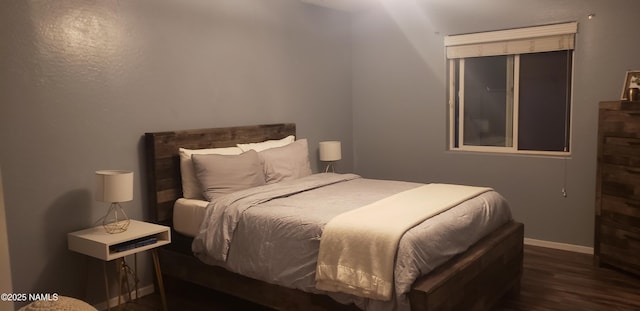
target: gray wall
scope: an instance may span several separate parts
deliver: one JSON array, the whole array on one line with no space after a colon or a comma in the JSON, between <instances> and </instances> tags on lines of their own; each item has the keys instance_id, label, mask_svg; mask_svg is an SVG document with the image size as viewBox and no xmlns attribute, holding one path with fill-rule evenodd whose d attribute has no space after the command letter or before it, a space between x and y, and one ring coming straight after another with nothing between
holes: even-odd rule
<instances>
[{"instance_id":1,"label":"gray wall","mask_svg":"<svg viewBox=\"0 0 640 311\"><path fill-rule=\"evenodd\" d=\"M142 136L145 132L182 129L283 122L296 122L299 136L309 138L313 164L317 171L317 142L326 139L340 139L345 147L339 169L352 171L352 146L350 18L346 13L332 11L290 0L150 1L44 1L2 0L0 5L0 134L0 161L4 182L7 223L14 291L21 293L56 293L88 299L92 303L104 300L101 263L67 250L66 233L92 226L106 211L106 205L93 200L94 172L99 169L127 169L135 172L134 201L123 204L132 219L148 219L149 213L143 209ZM149 256L142 256L142 287L152 283Z\"/></svg>"},{"instance_id":2,"label":"gray wall","mask_svg":"<svg viewBox=\"0 0 640 311\"><path fill-rule=\"evenodd\" d=\"M442 0L383 1L383 5L355 16L353 22L353 93L354 137L356 158L355 171L367 177L411 180L427 182L450 182L493 186L511 202L515 219L525 223L526 237L592 247L595 191L597 108L598 101L619 99L626 69L640 69L640 43L636 39L640 21L636 16L640 9L640 2L631 0L597 1L571 0L562 1L550 0L513 1L507 0ZM571 21L579 22L575 54L572 154L569 158L531 156L495 155L447 151L446 73L443 40L445 35L523 27ZM561 191L565 182L568 196L563 198ZM586 17L590 14L596 14L591 21Z\"/></svg>"}]
</instances>

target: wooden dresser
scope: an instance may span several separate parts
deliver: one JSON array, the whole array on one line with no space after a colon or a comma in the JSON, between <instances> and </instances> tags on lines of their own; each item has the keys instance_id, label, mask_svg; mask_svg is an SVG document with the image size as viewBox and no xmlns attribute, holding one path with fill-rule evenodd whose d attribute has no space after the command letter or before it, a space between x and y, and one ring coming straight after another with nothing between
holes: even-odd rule
<instances>
[{"instance_id":1,"label":"wooden dresser","mask_svg":"<svg viewBox=\"0 0 640 311\"><path fill-rule=\"evenodd\" d=\"M609 265L640 276L640 101L610 101L600 103L599 112L597 172L594 255L596 265Z\"/></svg>"}]
</instances>

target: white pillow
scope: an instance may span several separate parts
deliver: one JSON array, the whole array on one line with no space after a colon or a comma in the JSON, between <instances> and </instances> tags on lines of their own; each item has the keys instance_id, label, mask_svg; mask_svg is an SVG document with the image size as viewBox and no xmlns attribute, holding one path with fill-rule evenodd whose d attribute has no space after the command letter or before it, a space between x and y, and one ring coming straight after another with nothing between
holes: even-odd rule
<instances>
[{"instance_id":1,"label":"white pillow","mask_svg":"<svg viewBox=\"0 0 640 311\"><path fill-rule=\"evenodd\" d=\"M196 149L191 149L179 148L180 165L182 185L183 197L189 199L197 199L204 200L203 192L197 179L194 169L192 159L192 154L207 154L230 155L238 155L242 153L241 149L237 147L228 147L226 148Z\"/></svg>"},{"instance_id":2,"label":"white pillow","mask_svg":"<svg viewBox=\"0 0 640 311\"><path fill-rule=\"evenodd\" d=\"M237 144L237 148L238 147L244 152L251 150L255 150L257 152L272 148L284 146L289 144L295 141L295 136L291 135L282 139L276 140L269 140L257 143Z\"/></svg>"},{"instance_id":3,"label":"white pillow","mask_svg":"<svg viewBox=\"0 0 640 311\"><path fill-rule=\"evenodd\" d=\"M285 146L267 149L259 152L260 160L267 183L273 183L287 180L291 180L311 175L312 172L310 166L308 154L308 144L306 139L301 139Z\"/></svg>"}]
</instances>

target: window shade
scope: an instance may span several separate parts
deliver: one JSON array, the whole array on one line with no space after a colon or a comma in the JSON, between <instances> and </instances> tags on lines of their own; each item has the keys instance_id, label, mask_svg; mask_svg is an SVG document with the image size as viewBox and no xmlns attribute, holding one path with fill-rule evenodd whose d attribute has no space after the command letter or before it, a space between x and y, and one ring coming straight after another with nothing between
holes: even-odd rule
<instances>
[{"instance_id":1,"label":"window shade","mask_svg":"<svg viewBox=\"0 0 640 311\"><path fill-rule=\"evenodd\" d=\"M575 49L574 48L575 33L577 32L577 22L542 26L505 30L461 35L449 36L445 37L446 54L449 59L459 58L489 56L533 53Z\"/></svg>"}]
</instances>

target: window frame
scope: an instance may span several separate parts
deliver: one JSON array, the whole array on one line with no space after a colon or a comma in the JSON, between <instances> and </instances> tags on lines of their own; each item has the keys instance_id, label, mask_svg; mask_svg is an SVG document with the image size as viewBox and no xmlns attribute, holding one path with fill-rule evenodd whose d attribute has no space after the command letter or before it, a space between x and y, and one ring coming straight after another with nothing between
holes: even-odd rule
<instances>
[{"instance_id":1,"label":"window frame","mask_svg":"<svg viewBox=\"0 0 640 311\"><path fill-rule=\"evenodd\" d=\"M511 146L486 146L464 145L464 117L458 117L456 123L456 96L460 96L459 115L464 116L464 59L476 56L456 57L447 57L449 87L448 102L449 123L448 127L449 135L449 151L457 151L508 154L517 154L570 157L573 147L573 119L575 52L571 41L571 48L545 50L533 52L538 53L556 50L570 50L571 56L571 66L569 90L570 98L568 105L569 110L568 121L568 150L560 151L528 150L518 150L519 91L520 67L520 55L526 53L507 53L506 46L510 40L518 41L535 40L534 38L570 34L574 37L577 32L577 22L570 23L532 27L482 33L445 37L445 48L467 44L474 45L480 45L484 42L496 43L505 42L504 53L492 54L480 56L513 55L513 82L511 126L512 126ZM458 75L460 82L460 94L456 94L456 79ZM456 60L461 62L459 72L456 72ZM456 148L456 138L458 143Z\"/></svg>"}]
</instances>

